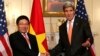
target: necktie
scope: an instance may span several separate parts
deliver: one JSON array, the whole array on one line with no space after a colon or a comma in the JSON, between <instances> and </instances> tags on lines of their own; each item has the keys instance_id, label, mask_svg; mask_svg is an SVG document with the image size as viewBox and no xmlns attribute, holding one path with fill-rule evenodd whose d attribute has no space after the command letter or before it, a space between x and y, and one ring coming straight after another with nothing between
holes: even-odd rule
<instances>
[{"instance_id":1,"label":"necktie","mask_svg":"<svg viewBox=\"0 0 100 56\"><path fill-rule=\"evenodd\" d=\"M71 21L69 21L69 25L68 34L69 43L71 44L72 32L72 28Z\"/></svg>"},{"instance_id":2,"label":"necktie","mask_svg":"<svg viewBox=\"0 0 100 56\"><path fill-rule=\"evenodd\" d=\"M30 42L28 36L25 34L23 34L26 41L29 47L30 47Z\"/></svg>"}]
</instances>

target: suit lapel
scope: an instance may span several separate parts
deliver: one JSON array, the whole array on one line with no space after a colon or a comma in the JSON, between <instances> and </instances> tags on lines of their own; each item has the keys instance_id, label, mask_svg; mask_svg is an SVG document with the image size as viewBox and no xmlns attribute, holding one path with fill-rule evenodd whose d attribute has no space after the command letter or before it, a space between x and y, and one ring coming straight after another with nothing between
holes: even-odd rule
<instances>
[{"instance_id":1,"label":"suit lapel","mask_svg":"<svg viewBox=\"0 0 100 56\"><path fill-rule=\"evenodd\" d=\"M32 47L31 45L32 45L31 37L30 37L29 33L27 33L29 40L30 44L27 44L29 49L33 48ZM29 47L29 45L30 45L30 46Z\"/></svg>"},{"instance_id":2,"label":"suit lapel","mask_svg":"<svg viewBox=\"0 0 100 56\"><path fill-rule=\"evenodd\" d=\"M32 47L32 40L30 34L29 36L29 32L28 35L30 43L31 49Z\"/></svg>"},{"instance_id":3,"label":"suit lapel","mask_svg":"<svg viewBox=\"0 0 100 56\"><path fill-rule=\"evenodd\" d=\"M73 26L72 35L72 39L71 44L75 43L74 42L75 36L77 34L79 27L79 23L77 18L75 18Z\"/></svg>"},{"instance_id":4,"label":"suit lapel","mask_svg":"<svg viewBox=\"0 0 100 56\"><path fill-rule=\"evenodd\" d=\"M65 40L68 44L70 47L69 39L68 38L67 27L67 21L66 21L63 26L63 29L62 29L64 33L63 33L65 36Z\"/></svg>"}]
</instances>

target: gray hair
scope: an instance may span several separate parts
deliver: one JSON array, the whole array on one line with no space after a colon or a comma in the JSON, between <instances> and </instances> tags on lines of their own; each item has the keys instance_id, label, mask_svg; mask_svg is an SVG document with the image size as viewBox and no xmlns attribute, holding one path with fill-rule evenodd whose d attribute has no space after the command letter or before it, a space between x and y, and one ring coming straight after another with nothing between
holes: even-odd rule
<instances>
[{"instance_id":1,"label":"gray hair","mask_svg":"<svg viewBox=\"0 0 100 56\"><path fill-rule=\"evenodd\" d=\"M66 1L63 6L63 10L64 12L65 8L72 7L74 11L75 9L74 2L68 1Z\"/></svg>"}]
</instances>

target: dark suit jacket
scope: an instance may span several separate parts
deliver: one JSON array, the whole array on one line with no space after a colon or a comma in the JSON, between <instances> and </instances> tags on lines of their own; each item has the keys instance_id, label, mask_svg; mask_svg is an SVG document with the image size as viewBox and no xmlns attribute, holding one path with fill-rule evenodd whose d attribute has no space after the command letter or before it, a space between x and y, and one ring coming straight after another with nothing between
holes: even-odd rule
<instances>
[{"instance_id":1,"label":"dark suit jacket","mask_svg":"<svg viewBox=\"0 0 100 56\"><path fill-rule=\"evenodd\" d=\"M66 26L67 22L67 21L60 26L59 29L59 37L60 35L59 43L54 49L50 51L51 55L52 56L56 56L58 53L63 52L65 53L65 56L90 56L89 50L87 50L87 48L82 46L82 42L83 43L89 38L90 38L90 42L92 45L93 41L93 38L89 24L89 22L87 20L81 19L77 17L75 17L74 24L73 23L72 37L72 41L70 46L67 33L67 24Z\"/></svg>"},{"instance_id":2,"label":"dark suit jacket","mask_svg":"<svg viewBox=\"0 0 100 56\"><path fill-rule=\"evenodd\" d=\"M16 32L12 34L11 34L9 39L11 47L13 52L13 56L38 56L38 52L39 52L37 43L36 38L36 37L28 33L28 36L30 41L31 49L29 47L26 41L22 35L18 30L17 32Z\"/></svg>"}]
</instances>

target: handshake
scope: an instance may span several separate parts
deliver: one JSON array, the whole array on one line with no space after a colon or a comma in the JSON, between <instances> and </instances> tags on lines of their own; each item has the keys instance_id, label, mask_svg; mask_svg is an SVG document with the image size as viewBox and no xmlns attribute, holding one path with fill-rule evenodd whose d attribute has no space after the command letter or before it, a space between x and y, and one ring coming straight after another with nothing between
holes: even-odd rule
<instances>
[{"instance_id":1,"label":"handshake","mask_svg":"<svg viewBox=\"0 0 100 56\"><path fill-rule=\"evenodd\" d=\"M40 56L49 56L51 55L47 52L45 53L40 53Z\"/></svg>"}]
</instances>

